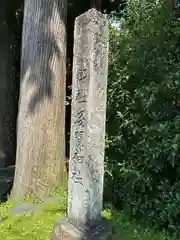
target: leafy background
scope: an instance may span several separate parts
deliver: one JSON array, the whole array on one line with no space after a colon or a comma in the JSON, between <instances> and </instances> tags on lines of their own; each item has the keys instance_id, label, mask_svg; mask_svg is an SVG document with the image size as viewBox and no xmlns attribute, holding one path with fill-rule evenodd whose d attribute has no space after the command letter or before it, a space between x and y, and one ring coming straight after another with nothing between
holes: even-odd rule
<instances>
[{"instance_id":1,"label":"leafy background","mask_svg":"<svg viewBox=\"0 0 180 240\"><path fill-rule=\"evenodd\" d=\"M180 228L180 116L180 24L176 19L176 11L172 8L171 1L143 0L129 0L127 6L124 10L122 18L116 19L120 24L120 29L111 26L110 31L109 78L108 83L107 133L106 142L106 167L105 190L105 200L112 200L115 206L126 211L131 216L139 219L148 225L153 225L161 229L167 228L172 233L178 235Z\"/></svg>"}]
</instances>

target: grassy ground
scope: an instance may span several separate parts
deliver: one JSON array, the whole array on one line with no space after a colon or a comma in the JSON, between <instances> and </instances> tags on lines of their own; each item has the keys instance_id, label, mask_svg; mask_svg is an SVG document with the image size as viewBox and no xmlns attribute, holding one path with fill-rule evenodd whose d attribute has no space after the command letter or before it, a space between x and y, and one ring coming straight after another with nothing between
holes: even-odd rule
<instances>
[{"instance_id":1,"label":"grassy ground","mask_svg":"<svg viewBox=\"0 0 180 240\"><path fill-rule=\"evenodd\" d=\"M8 204L2 205L0 207L0 215L3 216L3 220L4 219L2 224L0 224L0 239L9 240L49 240L54 224L58 218L59 218L65 214L65 211L63 211L64 205L61 204L63 203L50 204L44 207L40 212L33 214L26 215L22 215L4 214L5 210L13 206L13 203L9 201Z\"/></svg>"},{"instance_id":2,"label":"grassy ground","mask_svg":"<svg viewBox=\"0 0 180 240\"><path fill-rule=\"evenodd\" d=\"M0 215L3 219L3 221L0 225L0 239L7 240L49 240L55 221L65 215L65 205L62 201L51 204L46 205L40 212L34 214L24 215L15 215L4 213L15 204L10 200L5 204L0 204ZM145 229L140 226L135 222L130 221L123 213L119 213L113 216L109 211L104 211L103 216L111 220L114 227L112 235L109 239L114 240L170 240L165 234L154 232L153 230Z\"/></svg>"}]
</instances>

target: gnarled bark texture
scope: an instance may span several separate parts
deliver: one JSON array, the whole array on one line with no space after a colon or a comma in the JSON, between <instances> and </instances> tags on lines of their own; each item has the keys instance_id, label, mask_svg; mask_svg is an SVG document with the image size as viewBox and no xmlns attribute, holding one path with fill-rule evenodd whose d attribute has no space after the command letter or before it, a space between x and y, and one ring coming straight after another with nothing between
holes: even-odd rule
<instances>
[{"instance_id":1,"label":"gnarled bark texture","mask_svg":"<svg viewBox=\"0 0 180 240\"><path fill-rule=\"evenodd\" d=\"M17 106L16 90L14 70L13 62L14 60L14 38L13 34L15 18L15 14L10 17L8 13L8 3L9 2L5 1L1 3L0 10L0 30L1 34L0 41L0 168L3 167L14 164L15 160L16 140L16 114Z\"/></svg>"},{"instance_id":2,"label":"gnarled bark texture","mask_svg":"<svg viewBox=\"0 0 180 240\"><path fill-rule=\"evenodd\" d=\"M65 93L66 65L66 22L67 0L25 0L24 7L23 33L22 42L21 78L18 120L17 145L15 178L12 195L16 198L23 198L27 194L33 197L41 197L49 191L54 185L66 183L65 150Z\"/></svg>"}]
</instances>

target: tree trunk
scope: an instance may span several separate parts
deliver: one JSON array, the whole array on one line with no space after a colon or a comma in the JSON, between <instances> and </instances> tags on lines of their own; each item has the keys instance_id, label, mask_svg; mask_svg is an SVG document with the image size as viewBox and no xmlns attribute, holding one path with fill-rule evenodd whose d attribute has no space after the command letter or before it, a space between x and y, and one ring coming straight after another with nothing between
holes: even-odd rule
<instances>
[{"instance_id":1,"label":"tree trunk","mask_svg":"<svg viewBox=\"0 0 180 240\"><path fill-rule=\"evenodd\" d=\"M102 12L102 0L90 0L90 4L91 4L90 8L94 8L101 12Z\"/></svg>"},{"instance_id":2,"label":"tree trunk","mask_svg":"<svg viewBox=\"0 0 180 240\"><path fill-rule=\"evenodd\" d=\"M14 40L13 31L13 22L15 22L15 13L9 20L8 15L8 5L6 1L1 3L0 12L0 30L1 34L0 41L0 168L5 166L14 164L15 160L16 142L16 107L17 103L16 94L16 90L14 70L13 62L14 58L14 47L13 38Z\"/></svg>"},{"instance_id":3,"label":"tree trunk","mask_svg":"<svg viewBox=\"0 0 180 240\"><path fill-rule=\"evenodd\" d=\"M66 184L67 176L65 161L65 93L66 65L66 24L67 0L25 0L24 7L23 35L22 40L21 74L20 93L18 121L17 144L16 164L15 179L12 193L14 197L19 199L24 198L27 194L33 197L41 197L46 194L54 186Z\"/></svg>"}]
</instances>

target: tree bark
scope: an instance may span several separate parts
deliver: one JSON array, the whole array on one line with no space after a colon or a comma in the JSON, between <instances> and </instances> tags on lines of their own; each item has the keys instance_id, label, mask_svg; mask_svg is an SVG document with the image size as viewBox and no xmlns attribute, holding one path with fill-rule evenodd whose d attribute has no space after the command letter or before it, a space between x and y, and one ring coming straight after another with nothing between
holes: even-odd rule
<instances>
[{"instance_id":1,"label":"tree bark","mask_svg":"<svg viewBox=\"0 0 180 240\"><path fill-rule=\"evenodd\" d=\"M6 1L1 4L0 11L0 30L1 34L0 41L0 167L5 167L11 165L15 163L16 139L16 107L17 103L16 92L15 78L14 71L14 44L13 39L14 41L13 29L15 20L15 14L8 18L8 5Z\"/></svg>"},{"instance_id":2,"label":"tree bark","mask_svg":"<svg viewBox=\"0 0 180 240\"><path fill-rule=\"evenodd\" d=\"M91 4L90 8L94 8L99 11L102 12L102 2L104 1L100 0L89 0L91 1L90 4Z\"/></svg>"},{"instance_id":3,"label":"tree bark","mask_svg":"<svg viewBox=\"0 0 180 240\"><path fill-rule=\"evenodd\" d=\"M24 198L27 194L33 197L41 197L48 193L54 186L66 184L67 176L65 161L65 96L66 92L65 88L66 70L66 34L67 0L25 0L24 9L21 67L21 73L20 94L18 120L17 145L15 178L12 193L14 197L19 199Z\"/></svg>"}]
</instances>

